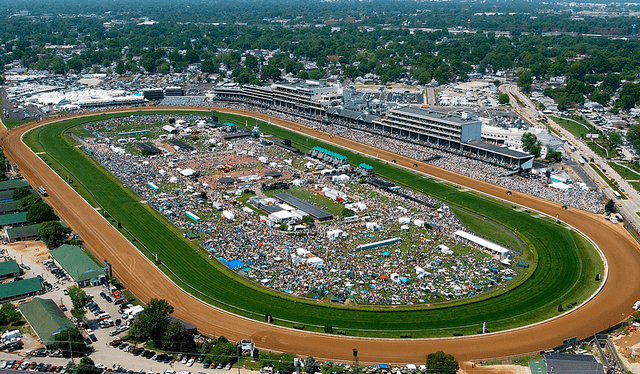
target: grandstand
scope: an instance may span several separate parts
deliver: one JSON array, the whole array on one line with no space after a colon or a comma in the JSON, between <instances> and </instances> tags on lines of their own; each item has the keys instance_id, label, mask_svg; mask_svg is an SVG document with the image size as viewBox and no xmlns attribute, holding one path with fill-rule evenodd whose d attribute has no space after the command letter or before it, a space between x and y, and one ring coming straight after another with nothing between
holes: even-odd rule
<instances>
[{"instance_id":1,"label":"grandstand","mask_svg":"<svg viewBox=\"0 0 640 374\"><path fill-rule=\"evenodd\" d=\"M184 107L193 106L206 106L206 96L167 96L163 98L159 105L162 106L186 106Z\"/></svg>"}]
</instances>

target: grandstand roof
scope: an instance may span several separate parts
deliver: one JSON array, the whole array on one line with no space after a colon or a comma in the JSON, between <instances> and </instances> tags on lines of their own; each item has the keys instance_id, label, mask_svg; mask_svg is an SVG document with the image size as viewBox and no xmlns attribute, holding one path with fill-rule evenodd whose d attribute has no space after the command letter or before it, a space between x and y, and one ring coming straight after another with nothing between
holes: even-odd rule
<instances>
[{"instance_id":1,"label":"grandstand roof","mask_svg":"<svg viewBox=\"0 0 640 374\"><path fill-rule=\"evenodd\" d=\"M549 373L568 374L578 373L591 374L604 374L603 365L596 361L595 357L591 355L582 355L568 354L552 353L544 356L545 362Z\"/></svg>"},{"instance_id":2,"label":"grandstand roof","mask_svg":"<svg viewBox=\"0 0 640 374\"><path fill-rule=\"evenodd\" d=\"M362 163L358 165L360 167L366 170L372 170L375 168L365 163Z\"/></svg>"},{"instance_id":3,"label":"grandstand roof","mask_svg":"<svg viewBox=\"0 0 640 374\"><path fill-rule=\"evenodd\" d=\"M20 305L19 309L25 318L29 323L40 339L46 345L52 345L55 341L55 335L67 329L73 328L74 324L67 318L53 300L46 299L35 298L29 302Z\"/></svg>"},{"instance_id":4,"label":"grandstand roof","mask_svg":"<svg viewBox=\"0 0 640 374\"><path fill-rule=\"evenodd\" d=\"M289 193L283 192L275 195L275 197L304 212L321 221L329 220L333 218L332 214L323 209L319 208L312 204L292 195Z\"/></svg>"},{"instance_id":5,"label":"grandstand roof","mask_svg":"<svg viewBox=\"0 0 640 374\"><path fill-rule=\"evenodd\" d=\"M321 153L326 154L330 156L334 157L341 160L345 160L349 159L347 157L332 151L318 146L314 146L313 149Z\"/></svg>"},{"instance_id":6,"label":"grandstand roof","mask_svg":"<svg viewBox=\"0 0 640 374\"><path fill-rule=\"evenodd\" d=\"M532 158L532 155L524 152L518 151L503 147L493 144L488 143L471 141L472 142L465 143L465 145L469 145L475 148L480 149L501 155L513 158L518 159Z\"/></svg>"},{"instance_id":7,"label":"grandstand roof","mask_svg":"<svg viewBox=\"0 0 640 374\"><path fill-rule=\"evenodd\" d=\"M492 251L501 254L499 255L504 255L510 252L510 250L504 247L472 234L466 232L461 230L455 231L455 235L459 236L465 239L475 243Z\"/></svg>"}]
</instances>

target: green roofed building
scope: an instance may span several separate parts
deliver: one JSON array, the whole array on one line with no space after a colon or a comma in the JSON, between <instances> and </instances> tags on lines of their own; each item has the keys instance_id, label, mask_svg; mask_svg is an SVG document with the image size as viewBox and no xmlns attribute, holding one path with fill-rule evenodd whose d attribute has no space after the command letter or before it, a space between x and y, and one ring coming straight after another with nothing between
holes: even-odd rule
<instances>
[{"instance_id":1,"label":"green roofed building","mask_svg":"<svg viewBox=\"0 0 640 374\"><path fill-rule=\"evenodd\" d=\"M6 237L9 242L13 242L21 240L37 240L39 236L38 232L42 224L35 224L33 225L29 225L11 228L6 229Z\"/></svg>"},{"instance_id":2,"label":"green roofed building","mask_svg":"<svg viewBox=\"0 0 640 374\"><path fill-rule=\"evenodd\" d=\"M30 187L29 183L25 180L19 179L12 179L14 180L9 180L0 182L0 191L12 191L20 187Z\"/></svg>"},{"instance_id":3,"label":"green roofed building","mask_svg":"<svg viewBox=\"0 0 640 374\"><path fill-rule=\"evenodd\" d=\"M67 318L53 300L47 299L34 298L34 299L19 306L20 311L36 333L40 341L47 346L52 345L55 341L55 336L62 331L75 327L73 323Z\"/></svg>"},{"instance_id":4,"label":"green roofed building","mask_svg":"<svg viewBox=\"0 0 640 374\"><path fill-rule=\"evenodd\" d=\"M0 284L0 303L1 303L25 297L34 296L43 292L43 288L40 279L36 278L29 278L27 279Z\"/></svg>"},{"instance_id":5,"label":"green roofed building","mask_svg":"<svg viewBox=\"0 0 640 374\"><path fill-rule=\"evenodd\" d=\"M101 266L97 265L79 246L65 245L51 251L51 254L54 258L74 280L81 286L96 285L100 284L99 277L106 275Z\"/></svg>"},{"instance_id":6,"label":"green roofed building","mask_svg":"<svg viewBox=\"0 0 640 374\"><path fill-rule=\"evenodd\" d=\"M0 262L0 280L3 280L12 277L20 276L22 272L15 260L10 260L8 261L4 261Z\"/></svg>"},{"instance_id":7,"label":"green roofed building","mask_svg":"<svg viewBox=\"0 0 640 374\"><path fill-rule=\"evenodd\" d=\"M0 202L0 214L6 214L18 212L18 207L19 201L13 200L12 201Z\"/></svg>"},{"instance_id":8,"label":"green roofed building","mask_svg":"<svg viewBox=\"0 0 640 374\"><path fill-rule=\"evenodd\" d=\"M7 226L11 226L15 227L25 225L27 222L27 212L19 212L10 214L0 215L0 228L3 228Z\"/></svg>"}]
</instances>

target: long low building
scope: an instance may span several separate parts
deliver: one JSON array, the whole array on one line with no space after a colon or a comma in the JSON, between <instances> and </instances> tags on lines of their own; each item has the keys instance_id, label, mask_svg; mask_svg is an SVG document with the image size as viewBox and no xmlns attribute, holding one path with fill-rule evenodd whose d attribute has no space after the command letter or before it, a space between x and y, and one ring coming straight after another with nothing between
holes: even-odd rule
<instances>
[{"instance_id":1,"label":"long low building","mask_svg":"<svg viewBox=\"0 0 640 374\"><path fill-rule=\"evenodd\" d=\"M288 193L284 192L275 195L276 198L310 215L316 219L320 221L325 221L333 219L333 214L330 213L323 209L319 208L312 204Z\"/></svg>"},{"instance_id":2,"label":"long low building","mask_svg":"<svg viewBox=\"0 0 640 374\"><path fill-rule=\"evenodd\" d=\"M5 230L5 235L8 242L12 242L24 240L36 240L40 237L38 233L41 226L41 224L36 224L32 225L29 225L17 227L9 228Z\"/></svg>"},{"instance_id":3,"label":"long low building","mask_svg":"<svg viewBox=\"0 0 640 374\"><path fill-rule=\"evenodd\" d=\"M27 212L18 212L16 213L8 214L0 216L0 229L8 226L16 227L25 225L27 222Z\"/></svg>"},{"instance_id":4,"label":"long low building","mask_svg":"<svg viewBox=\"0 0 640 374\"><path fill-rule=\"evenodd\" d=\"M36 278L29 278L27 279L0 284L0 303L2 303L26 297L34 296L40 294L44 291L40 279Z\"/></svg>"},{"instance_id":5,"label":"long low building","mask_svg":"<svg viewBox=\"0 0 640 374\"><path fill-rule=\"evenodd\" d=\"M65 244L58 248L51 251L52 256L73 279L76 282L81 286L97 285L100 284L101 277L105 275L103 268L97 264L79 247Z\"/></svg>"},{"instance_id":6,"label":"long low building","mask_svg":"<svg viewBox=\"0 0 640 374\"><path fill-rule=\"evenodd\" d=\"M20 305L19 309L25 319L29 323L41 342L46 346L51 346L55 341L56 335L65 330L75 327L73 323L67 318L53 300L47 299L35 298L29 302Z\"/></svg>"}]
</instances>

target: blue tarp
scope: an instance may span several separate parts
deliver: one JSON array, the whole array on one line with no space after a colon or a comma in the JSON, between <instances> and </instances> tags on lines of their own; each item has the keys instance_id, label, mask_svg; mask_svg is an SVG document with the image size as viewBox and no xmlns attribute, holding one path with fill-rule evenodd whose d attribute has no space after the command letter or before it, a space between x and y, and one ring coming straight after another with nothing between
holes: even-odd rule
<instances>
[{"instance_id":1,"label":"blue tarp","mask_svg":"<svg viewBox=\"0 0 640 374\"><path fill-rule=\"evenodd\" d=\"M233 260L228 262L225 264L233 270L244 267L244 264L239 260Z\"/></svg>"}]
</instances>

